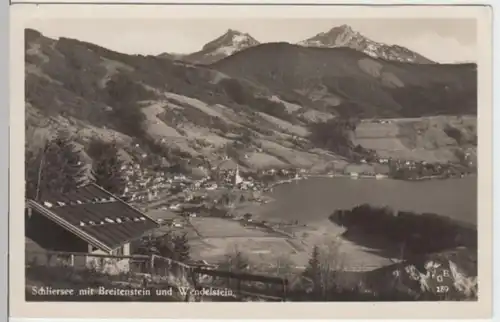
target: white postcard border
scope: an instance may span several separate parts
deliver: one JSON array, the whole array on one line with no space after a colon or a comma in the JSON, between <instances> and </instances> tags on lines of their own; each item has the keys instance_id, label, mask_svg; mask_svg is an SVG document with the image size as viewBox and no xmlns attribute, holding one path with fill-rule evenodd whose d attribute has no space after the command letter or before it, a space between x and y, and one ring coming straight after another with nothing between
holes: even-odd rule
<instances>
[{"instance_id":1,"label":"white postcard border","mask_svg":"<svg viewBox=\"0 0 500 322\"><path fill-rule=\"evenodd\" d=\"M34 5L20 4L11 7L10 71L11 99L10 110L10 237L9 254L10 288L9 292L10 316L15 317L38 318L137 318L291 318L295 319L322 318L433 318L487 318L491 316L492 307L492 103L492 12L490 7L450 7L398 6L390 7L286 6L166 6L98 5ZM173 303L84 303L24 302L24 256L14 254L24 254L24 215L23 179L24 151L24 23L32 19L87 19L92 18L149 19L230 18L235 19L248 18L332 18L340 16L344 18L419 17L476 18L477 23L479 59L478 64L478 83L479 109L478 113L479 161L478 174L479 288L479 301L475 302L397 303L370 302L366 303L335 302L315 303Z\"/></svg>"}]
</instances>

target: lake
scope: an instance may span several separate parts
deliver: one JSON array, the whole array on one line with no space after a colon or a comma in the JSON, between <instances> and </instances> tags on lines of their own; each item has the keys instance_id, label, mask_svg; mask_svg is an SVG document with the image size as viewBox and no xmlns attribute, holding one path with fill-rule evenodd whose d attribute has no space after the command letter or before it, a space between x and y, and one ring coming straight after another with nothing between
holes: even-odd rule
<instances>
[{"instance_id":1,"label":"lake","mask_svg":"<svg viewBox=\"0 0 500 322\"><path fill-rule=\"evenodd\" d=\"M470 223L477 224L477 177L466 177L453 179L420 181L414 182L386 179L379 180L373 179L327 178L312 178L278 186L269 194L277 201L263 205L258 214L263 217L290 220L298 220L303 223L310 223L327 219L329 215L336 209L348 209L364 203L376 206L387 206L395 210L406 210L420 213L427 212L448 216L452 218Z\"/></svg>"}]
</instances>

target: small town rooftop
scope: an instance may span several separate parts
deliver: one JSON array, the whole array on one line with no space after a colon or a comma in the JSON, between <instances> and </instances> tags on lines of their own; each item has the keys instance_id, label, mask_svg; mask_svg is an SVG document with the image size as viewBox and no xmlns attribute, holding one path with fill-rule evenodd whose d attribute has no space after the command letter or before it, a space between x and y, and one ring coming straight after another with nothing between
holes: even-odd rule
<instances>
[{"instance_id":1,"label":"small town rooftop","mask_svg":"<svg viewBox=\"0 0 500 322\"><path fill-rule=\"evenodd\" d=\"M156 221L97 185L91 183L64 194L54 195L47 195L41 200L36 201L32 200L27 200L27 207L34 210L96 247L106 251L110 251L140 237L159 226Z\"/></svg>"}]
</instances>

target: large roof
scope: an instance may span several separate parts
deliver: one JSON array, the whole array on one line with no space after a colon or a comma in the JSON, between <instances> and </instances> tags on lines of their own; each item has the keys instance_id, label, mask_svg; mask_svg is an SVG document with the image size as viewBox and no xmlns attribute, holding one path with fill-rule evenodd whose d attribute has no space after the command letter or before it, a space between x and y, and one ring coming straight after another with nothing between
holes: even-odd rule
<instances>
[{"instance_id":1,"label":"large roof","mask_svg":"<svg viewBox=\"0 0 500 322\"><path fill-rule=\"evenodd\" d=\"M124 244L140 237L152 229L159 227L158 223L138 210L95 184L89 184L64 194L58 195L47 195L41 200L37 202L29 199L28 204L37 211L98 248L109 251L117 248Z\"/></svg>"}]
</instances>

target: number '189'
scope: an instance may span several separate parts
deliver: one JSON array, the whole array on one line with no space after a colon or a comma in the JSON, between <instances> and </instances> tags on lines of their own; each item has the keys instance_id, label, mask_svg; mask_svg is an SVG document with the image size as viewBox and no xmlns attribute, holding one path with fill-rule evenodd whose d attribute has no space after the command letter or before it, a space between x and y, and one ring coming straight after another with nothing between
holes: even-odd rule
<instances>
[{"instance_id":1,"label":"number '189'","mask_svg":"<svg viewBox=\"0 0 500 322\"><path fill-rule=\"evenodd\" d=\"M445 293L449 291L449 287L445 285L441 286L437 286L437 293Z\"/></svg>"}]
</instances>

